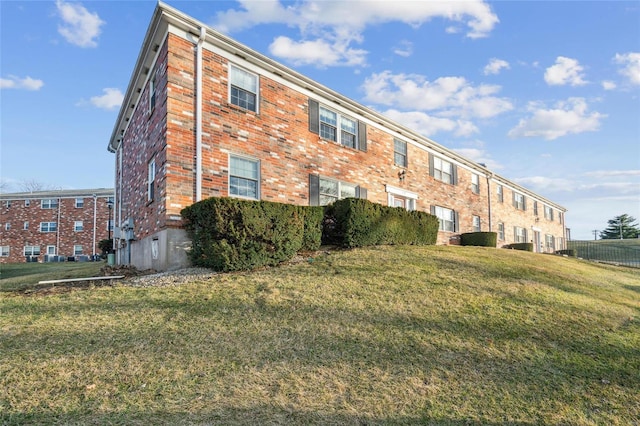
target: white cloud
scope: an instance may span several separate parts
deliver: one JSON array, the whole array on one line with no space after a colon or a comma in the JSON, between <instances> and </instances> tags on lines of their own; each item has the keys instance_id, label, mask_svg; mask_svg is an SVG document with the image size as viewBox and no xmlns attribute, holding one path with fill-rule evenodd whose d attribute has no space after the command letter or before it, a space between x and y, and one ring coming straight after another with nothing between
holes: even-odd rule
<instances>
[{"instance_id":1,"label":"white cloud","mask_svg":"<svg viewBox=\"0 0 640 426\"><path fill-rule=\"evenodd\" d=\"M408 57L412 55L413 53L413 43L407 40L403 40L394 48L393 52L397 55L404 57Z\"/></svg>"},{"instance_id":2,"label":"white cloud","mask_svg":"<svg viewBox=\"0 0 640 426\"><path fill-rule=\"evenodd\" d=\"M544 77L545 81L550 85L566 85L577 86L587 84L584 78L583 68L576 59L559 56L556 60L556 64L547 68Z\"/></svg>"},{"instance_id":3,"label":"white cloud","mask_svg":"<svg viewBox=\"0 0 640 426\"><path fill-rule=\"evenodd\" d=\"M101 34L101 26L106 23L99 18L98 13L92 13L79 3L67 3L60 0L56 0L56 6L63 22L58 28L58 31L68 42L81 47L97 47L97 42L95 39Z\"/></svg>"},{"instance_id":4,"label":"white cloud","mask_svg":"<svg viewBox=\"0 0 640 426\"><path fill-rule=\"evenodd\" d=\"M498 170L503 168L502 164L492 158L490 154L483 149L479 148L453 148L453 152L454 151L463 156L469 159L478 163L484 164L491 170Z\"/></svg>"},{"instance_id":5,"label":"white cloud","mask_svg":"<svg viewBox=\"0 0 640 426\"><path fill-rule=\"evenodd\" d=\"M119 108L121 105L124 97L122 93L119 89L113 88L105 88L103 90L104 94L100 96L95 96L90 98L91 104L98 108L110 110L112 109Z\"/></svg>"},{"instance_id":6,"label":"white cloud","mask_svg":"<svg viewBox=\"0 0 640 426\"><path fill-rule=\"evenodd\" d=\"M485 75L495 74L499 74L502 69L508 69L511 67L507 61L495 58L492 58L489 63L485 66L484 71Z\"/></svg>"},{"instance_id":7,"label":"white cloud","mask_svg":"<svg viewBox=\"0 0 640 426\"><path fill-rule=\"evenodd\" d=\"M640 170L603 170L599 171L588 172L584 176L597 178L614 177L623 177L640 176ZM639 190L640 192L640 187Z\"/></svg>"},{"instance_id":8,"label":"white cloud","mask_svg":"<svg viewBox=\"0 0 640 426\"><path fill-rule=\"evenodd\" d=\"M393 74L389 71L370 75L363 85L365 99L374 103L409 110L436 111L441 117L480 118L489 118L514 108L508 99L494 96L501 88L496 85L486 85L472 86L464 77L441 77L432 82L427 80L423 75Z\"/></svg>"},{"instance_id":9,"label":"white cloud","mask_svg":"<svg viewBox=\"0 0 640 426\"><path fill-rule=\"evenodd\" d=\"M254 1L250 0L240 0L240 10L231 9L217 14L212 26L223 32L231 32L248 28L262 24L282 24L299 28L301 40L295 41L285 37L277 37L272 44L271 54L286 53L285 57L295 63L318 63L322 66L333 65L364 65L363 57L367 52L351 48L352 43L362 43L362 33L367 26L393 22L400 22L414 27L418 27L434 18L442 18L467 27L466 36L470 38L487 37L499 20L487 3L479 0L460 2L424 2L346 1L320 1L304 0L286 5L277 0ZM332 62L303 49L308 46L333 47L339 46L341 50ZM355 51L361 56L350 62L344 52Z\"/></svg>"},{"instance_id":10,"label":"white cloud","mask_svg":"<svg viewBox=\"0 0 640 426\"><path fill-rule=\"evenodd\" d=\"M614 61L616 63L624 67L618 72L628 78L629 82L634 85L640 85L640 53L636 52L629 52L631 53L620 54L616 54Z\"/></svg>"},{"instance_id":11,"label":"white cloud","mask_svg":"<svg viewBox=\"0 0 640 426\"><path fill-rule=\"evenodd\" d=\"M0 89L22 89L32 91L36 91L40 89L44 85L43 81L38 79L34 79L29 76L22 78L15 76L10 76L7 78L0 78Z\"/></svg>"},{"instance_id":12,"label":"white cloud","mask_svg":"<svg viewBox=\"0 0 640 426\"><path fill-rule=\"evenodd\" d=\"M439 132L452 132L459 136L468 136L479 131L473 123L463 120L456 120L434 116L418 111L401 112L395 109L390 109L381 113L395 121L423 135L430 137Z\"/></svg>"},{"instance_id":13,"label":"white cloud","mask_svg":"<svg viewBox=\"0 0 640 426\"><path fill-rule=\"evenodd\" d=\"M616 89L617 86L615 82L606 80L608 81L602 81L602 85L603 89L608 90L612 90Z\"/></svg>"},{"instance_id":14,"label":"white cloud","mask_svg":"<svg viewBox=\"0 0 640 426\"><path fill-rule=\"evenodd\" d=\"M556 103L555 108L547 109L536 103L529 104L529 110L532 114L529 118L520 120L517 126L512 129L508 132L508 136L512 138L527 137L541 137L547 140L553 140L568 134L576 134L591 131L595 131L599 129L601 120L607 116L597 112L587 113L588 106L584 98L570 98L566 101Z\"/></svg>"},{"instance_id":15,"label":"white cloud","mask_svg":"<svg viewBox=\"0 0 640 426\"><path fill-rule=\"evenodd\" d=\"M545 192L572 191L577 188L577 183L573 180L565 178L557 178L545 176L533 176L529 177L525 177L512 179L517 183L529 189L539 192Z\"/></svg>"},{"instance_id":16,"label":"white cloud","mask_svg":"<svg viewBox=\"0 0 640 426\"><path fill-rule=\"evenodd\" d=\"M345 66L363 65L366 61L365 59L367 51L349 48L347 43L340 41L333 42L333 44L326 40L320 39L312 41L303 41L297 42L287 37L281 36L276 38L269 47L270 52L274 55L288 60L297 65L302 65L315 64L321 67L344 65Z\"/></svg>"}]
</instances>

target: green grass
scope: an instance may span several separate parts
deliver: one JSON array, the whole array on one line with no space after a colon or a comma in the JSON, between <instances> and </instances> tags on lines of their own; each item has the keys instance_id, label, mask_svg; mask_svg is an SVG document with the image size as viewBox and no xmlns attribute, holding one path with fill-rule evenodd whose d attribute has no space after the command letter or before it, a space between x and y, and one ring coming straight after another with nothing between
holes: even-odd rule
<instances>
[{"instance_id":1,"label":"green grass","mask_svg":"<svg viewBox=\"0 0 640 426\"><path fill-rule=\"evenodd\" d=\"M252 272L216 275L208 281L162 288L102 287L47 296L0 293L0 424L341 424L516 424L629 425L640 419L640 271L590 263L573 259L508 250L438 246L434 247L383 247L322 254L305 262Z\"/></svg>"},{"instance_id":2,"label":"green grass","mask_svg":"<svg viewBox=\"0 0 640 426\"><path fill-rule=\"evenodd\" d=\"M105 261L99 262L74 262L28 263L0 264L0 291L8 291L23 290L32 288L40 281L73 278L92 277L101 275L99 270L105 265Z\"/></svg>"}]
</instances>

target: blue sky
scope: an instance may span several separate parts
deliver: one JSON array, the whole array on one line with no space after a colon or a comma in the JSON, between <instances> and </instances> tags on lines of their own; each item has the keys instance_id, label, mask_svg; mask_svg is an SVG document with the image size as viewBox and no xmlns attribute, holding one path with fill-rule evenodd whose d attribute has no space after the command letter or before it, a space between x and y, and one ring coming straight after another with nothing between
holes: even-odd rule
<instances>
[{"instance_id":1,"label":"blue sky","mask_svg":"<svg viewBox=\"0 0 640 426\"><path fill-rule=\"evenodd\" d=\"M593 239L593 230L604 230L608 219L627 212L640 220L640 3L608 1L522 2L331 1L264 1L166 2L172 6L280 62L353 99L419 131L439 143L568 208L567 221L573 239ZM74 2L60 1L0 1L0 177L4 192L20 191L24 182L36 182L63 189L113 186L114 157L106 147L143 38L156 3L152 1L92 1Z\"/></svg>"}]
</instances>

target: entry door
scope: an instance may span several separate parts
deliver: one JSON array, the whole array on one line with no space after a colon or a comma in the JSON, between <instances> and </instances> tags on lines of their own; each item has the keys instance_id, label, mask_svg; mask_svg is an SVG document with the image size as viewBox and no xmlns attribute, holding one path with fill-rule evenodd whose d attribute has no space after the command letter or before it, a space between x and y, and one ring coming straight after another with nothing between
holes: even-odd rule
<instances>
[{"instance_id":1,"label":"entry door","mask_svg":"<svg viewBox=\"0 0 640 426\"><path fill-rule=\"evenodd\" d=\"M540 253L541 251L542 253L542 248L541 244L540 233L539 231L534 231L534 242L533 240L534 248L534 252Z\"/></svg>"}]
</instances>

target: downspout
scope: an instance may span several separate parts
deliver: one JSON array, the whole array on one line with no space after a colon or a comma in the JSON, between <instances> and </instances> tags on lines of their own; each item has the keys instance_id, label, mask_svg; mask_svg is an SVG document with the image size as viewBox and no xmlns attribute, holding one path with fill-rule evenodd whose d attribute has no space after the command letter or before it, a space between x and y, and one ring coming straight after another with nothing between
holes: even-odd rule
<instances>
[{"instance_id":1,"label":"downspout","mask_svg":"<svg viewBox=\"0 0 640 426\"><path fill-rule=\"evenodd\" d=\"M61 210L62 198L58 198L58 206L57 219L57 223L56 230L57 228L56 237L56 255L59 255L60 251L60 239L61 221L60 223L61 215Z\"/></svg>"},{"instance_id":2,"label":"downspout","mask_svg":"<svg viewBox=\"0 0 640 426\"><path fill-rule=\"evenodd\" d=\"M123 174L122 165L123 145L123 141L120 141L117 157L117 171L118 175L117 178L118 180L116 188L117 188L117 220L114 224L114 232L115 230L115 225L117 222L118 232L118 243L116 252L118 257L117 264L122 264L122 256L120 248L120 241L122 237L121 233L122 221L122 190ZM116 239L114 236L114 246ZM114 210L114 216L116 213L114 208Z\"/></svg>"},{"instance_id":3,"label":"downspout","mask_svg":"<svg viewBox=\"0 0 640 426\"><path fill-rule=\"evenodd\" d=\"M488 204L488 220L489 232L492 232L492 211L491 190L491 182L493 174L489 173L487 176L487 182Z\"/></svg>"},{"instance_id":4,"label":"downspout","mask_svg":"<svg viewBox=\"0 0 640 426\"><path fill-rule=\"evenodd\" d=\"M97 212L97 195L93 194L94 205L93 224L93 248L92 255L95 255L96 251L96 232Z\"/></svg>"},{"instance_id":5,"label":"downspout","mask_svg":"<svg viewBox=\"0 0 640 426\"><path fill-rule=\"evenodd\" d=\"M200 35L196 44L196 68L195 66L196 78L195 103L196 111L195 117L196 123L196 199L196 203L202 199L202 68L202 46L206 36L206 27L200 27Z\"/></svg>"}]
</instances>

